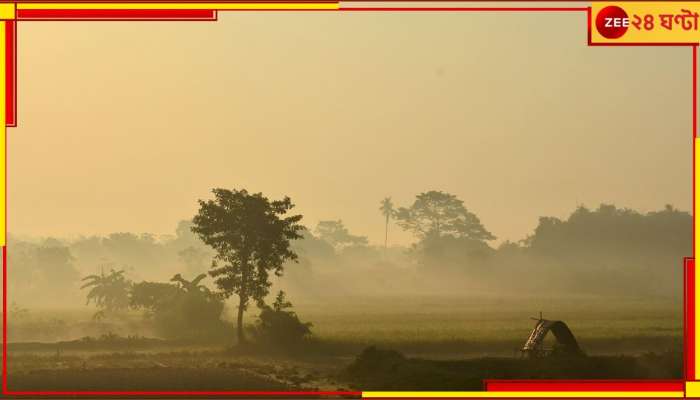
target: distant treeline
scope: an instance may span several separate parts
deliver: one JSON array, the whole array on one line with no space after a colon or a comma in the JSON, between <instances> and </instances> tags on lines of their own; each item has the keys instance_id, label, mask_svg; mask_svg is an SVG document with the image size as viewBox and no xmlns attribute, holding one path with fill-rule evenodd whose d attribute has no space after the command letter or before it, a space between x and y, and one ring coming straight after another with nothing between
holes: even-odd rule
<instances>
[{"instance_id":1,"label":"distant treeline","mask_svg":"<svg viewBox=\"0 0 700 400\"><path fill-rule=\"evenodd\" d=\"M371 245L366 237L348 231L341 220L320 222L316 227L304 229L303 238L293 242L293 249L299 256L298 263L288 263L281 279L274 284L286 289L294 299L311 300L333 295L479 294L500 295L561 293L614 296L654 296L680 300L682 296L682 259L691 254L692 216L669 205L658 211L646 213L604 204L596 208L577 207L568 218L542 217L532 233L521 241L493 245L495 237L456 197L442 192L428 192L418 195L411 206L394 208L389 198L383 201L381 211L388 225L396 225L416 235L412 246ZM8 251L9 299L21 305L56 305L57 298L72 306L84 304L85 296L79 289L83 276L120 269L132 280L166 280L178 273L190 279L209 270L215 252L191 233L191 221L180 221L172 236L126 233L76 238L18 238L10 235Z\"/></svg>"}]
</instances>

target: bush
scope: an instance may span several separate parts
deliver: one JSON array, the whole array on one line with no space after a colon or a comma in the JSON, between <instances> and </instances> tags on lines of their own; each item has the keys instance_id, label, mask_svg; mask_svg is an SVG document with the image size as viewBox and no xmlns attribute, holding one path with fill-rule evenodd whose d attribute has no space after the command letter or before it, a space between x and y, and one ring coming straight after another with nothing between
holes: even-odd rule
<instances>
[{"instance_id":1,"label":"bush","mask_svg":"<svg viewBox=\"0 0 700 400\"><path fill-rule=\"evenodd\" d=\"M224 339L231 335L234 329L220 319L225 305L220 297L199 283L206 275L201 275L191 282L185 280L178 274L172 280L178 284L143 282L134 285L131 294L131 304L133 308L146 310L148 318L153 321L157 333L164 338L189 340Z\"/></svg>"},{"instance_id":2,"label":"bush","mask_svg":"<svg viewBox=\"0 0 700 400\"><path fill-rule=\"evenodd\" d=\"M347 367L347 372L352 376L359 376L367 374L373 375L387 371L396 371L400 366L406 362L406 358L399 351L379 349L375 346L370 346L362 351L351 365Z\"/></svg>"},{"instance_id":3,"label":"bush","mask_svg":"<svg viewBox=\"0 0 700 400\"><path fill-rule=\"evenodd\" d=\"M284 291L280 291L276 297L275 301L271 307L265 304L261 305L261 311L258 317L256 324L251 328L252 334L256 342L284 349L292 350L296 348L303 342L310 337L312 324L308 322L301 322L295 312L291 310L292 304L286 300Z\"/></svg>"}]
</instances>

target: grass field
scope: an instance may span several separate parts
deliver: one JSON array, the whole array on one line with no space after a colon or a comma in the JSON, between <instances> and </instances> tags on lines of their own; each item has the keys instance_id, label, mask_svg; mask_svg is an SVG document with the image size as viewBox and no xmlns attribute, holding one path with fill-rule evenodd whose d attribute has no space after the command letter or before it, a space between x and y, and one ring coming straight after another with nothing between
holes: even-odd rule
<instances>
[{"instance_id":1,"label":"grass field","mask_svg":"<svg viewBox=\"0 0 700 400\"><path fill-rule=\"evenodd\" d=\"M565 320L585 350L595 354L641 353L649 351L680 350L682 346L683 316L681 304L673 301L651 301L642 299L546 298L509 299L505 298L429 298L415 299L367 299L336 305L331 300L323 306L299 304L299 313L314 324L314 332L320 338L338 343L368 345L380 345L419 355L423 353L449 353L454 345L455 356L494 355L510 355L523 344L535 323L529 318L538 316L539 311L543 311L544 318ZM335 308L344 310L342 314L331 312Z\"/></svg>"},{"instance_id":2,"label":"grass field","mask_svg":"<svg viewBox=\"0 0 700 400\"><path fill-rule=\"evenodd\" d=\"M633 378L671 378L680 374L682 358L682 310L678 302L631 299L562 298L522 299L494 298L431 298L329 299L321 304L298 302L296 309L303 321L312 321L314 337L307 348L290 355L275 355L227 351L231 343L185 343L157 340L139 340L108 345L56 342L109 333L150 337L149 330L139 315L129 314L120 321L92 321L91 310L32 310L9 320L9 379L17 388L69 390L77 385L84 389L126 388L148 390L166 389L293 390L311 389L326 390L355 387L406 387L423 382L428 387L448 385L453 389L463 384L471 388L483 379L485 371L496 376L525 377L530 367L514 359L535 323L530 319L543 310L545 318L565 320L590 358L580 365L580 371L538 364L539 377L588 377L603 374ZM423 380L396 378L396 374L379 371L368 380L360 375L348 375L347 371L359 354L369 346L399 351L409 361L401 361L399 369L408 375L434 376Z\"/></svg>"}]
</instances>

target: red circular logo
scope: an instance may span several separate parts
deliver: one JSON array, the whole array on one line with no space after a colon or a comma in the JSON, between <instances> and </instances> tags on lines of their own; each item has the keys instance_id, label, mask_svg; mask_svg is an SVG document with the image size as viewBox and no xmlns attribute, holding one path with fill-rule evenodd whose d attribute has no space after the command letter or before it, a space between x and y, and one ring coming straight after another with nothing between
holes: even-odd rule
<instances>
[{"instance_id":1,"label":"red circular logo","mask_svg":"<svg viewBox=\"0 0 700 400\"><path fill-rule=\"evenodd\" d=\"M599 33L604 37L610 39L615 39L621 37L628 30L629 20L627 13L621 8L617 6L608 6L599 11L596 20L596 27Z\"/></svg>"}]
</instances>

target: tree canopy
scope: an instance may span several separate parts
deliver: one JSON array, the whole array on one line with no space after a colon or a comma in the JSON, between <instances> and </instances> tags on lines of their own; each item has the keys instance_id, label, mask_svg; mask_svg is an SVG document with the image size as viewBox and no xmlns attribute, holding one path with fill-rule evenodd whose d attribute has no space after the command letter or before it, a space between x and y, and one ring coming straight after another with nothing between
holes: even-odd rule
<instances>
[{"instance_id":1,"label":"tree canopy","mask_svg":"<svg viewBox=\"0 0 700 400\"><path fill-rule=\"evenodd\" d=\"M411 232L419 238L438 237L447 235L459 238L465 238L480 241L488 241L496 239L482 224L477 216L466 209L462 200L451 194L435 190L418 194L412 205L408 207L400 207L396 212L395 217L398 225L404 229Z\"/></svg>"},{"instance_id":2,"label":"tree canopy","mask_svg":"<svg viewBox=\"0 0 700 400\"><path fill-rule=\"evenodd\" d=\"M300 224L303 215L286 215L295 207L288 196L280 200L271 200L259 193L252 194L245 190L231 190L218 188L213 190L214 200L199 200L200 209L193 219L192 231L197 234L202 241L213 248L217 253L209 274L215 278L215 283L226 298L236 294L239 300L237 322L237 334L239 343L246 341L243 332L243 313L247 308L251 299L259 304L263 303L271 285L269 278L271 272L278 276L282 274L285 261L290 260L295 261L298 257L291 247L291 241L301 238L304 227Z\"/></svg>"},{"instance_id":3,"label":"tree canopy","mask_svg":"<svg viewBox=\"0 0 700 400\"><path fill-rule=\"evenodd\" d=\"M141 309L146 311L146 317L154 322L156 331L163 337L178 339L198 339L219 338L227 333L226 323L221 320L224 305L221 297L201 284L207 275L202 274L191 280L184 279L180 274L176 274L170 281L175 283L151 282L141 282L133 285L130 298L130 306L135 309Z\"/></svg>"},{"instance_id":4,"label":"tree canopy","mask_svg":"<svg viewBox=\"0 0 700 400\"><path fill-rule=\"evenodd\" d=\"M129 307L129 293L132 284L124 275L125 271L112 269L109 274L105 274L103 270L99 275L90 275L82 279L86 282L80 289L90 288L87 297L87 304L93 301L99 310L95 317L100 318L104 316L106 312L114 312L123 310Z\"/></svg>"},{"instance_id":5,"label":"tree canopy","mask_svg":"<svg viewBox=\"0 0 700 400\"><path fill-rule=\"evenodd\" d=\"M326 220L319 222L315 230L321 239L325 241L338 250L342 249L349 246L359 246L368 245L368 237L352 235L342 222L342 220Z\"/></svg>"}]
</instances>

